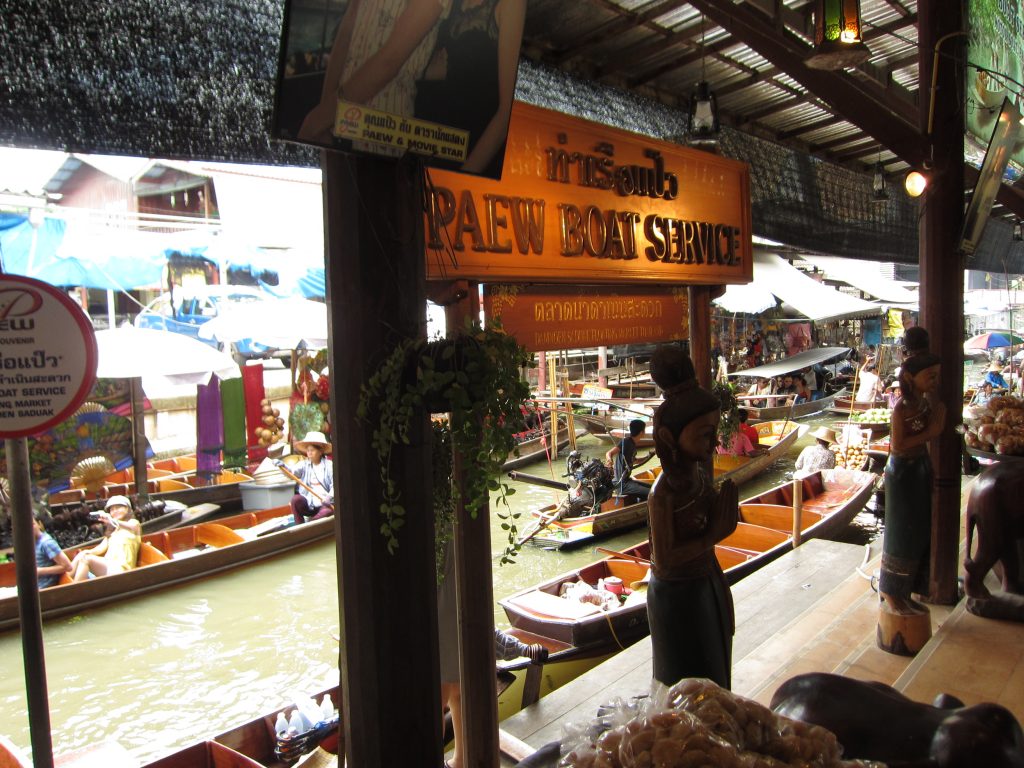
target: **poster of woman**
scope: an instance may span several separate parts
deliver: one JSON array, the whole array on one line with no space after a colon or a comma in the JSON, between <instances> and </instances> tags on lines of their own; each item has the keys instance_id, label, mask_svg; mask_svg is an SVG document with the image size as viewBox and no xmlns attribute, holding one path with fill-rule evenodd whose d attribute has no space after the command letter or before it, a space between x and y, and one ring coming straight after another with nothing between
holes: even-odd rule
<instances>
[{"instance_id":1,"label":"poster of woman","mask_svg":"<svg viewBox=\"0 0 1024 768\"><path fill-rule=\"evenodd\" d=\"M496 178L500 177L517 69L527 0L327 0L321 11L313 11L299 0L287 0L273 129L274 137L332 149L398 156L410 151L424 157L427 164Z\"/></svg>"}]
</instances>

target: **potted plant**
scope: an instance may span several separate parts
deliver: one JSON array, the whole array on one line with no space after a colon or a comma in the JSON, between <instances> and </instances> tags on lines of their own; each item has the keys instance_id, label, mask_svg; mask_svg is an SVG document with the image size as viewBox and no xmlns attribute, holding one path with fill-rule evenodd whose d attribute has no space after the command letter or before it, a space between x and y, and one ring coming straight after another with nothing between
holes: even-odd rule
<instances>
[{"instance_id":1,"label":"potted plant","mask_svg":"<svg viewBox=\"0 0 1024 768\"><path fill-rule=\"evenodd\" d=\"M430 340L407 340L397 345L362 388L357 415L372 428L372 445L379 463L383 490L381 531L391 552L398 545L397 534L404 521L405 512L400 493L390 474L393 447L409 441L409 430L415 416L426 408L432 413L448 413L451 445L462 457L465 469L463 482L453 487L472 516L489 502L492 490L508 511L498 513L509 539L501 563L511 562L518 550L516 520L519 516L508 508L506 497L515 491L500 480L502 467L509 454L515 450L523 406L530 398L530 390L521 369L533 366L533 356L495 322L483 327L469 320L464 327L446 337Z\"/></svg>"}]
</instances>

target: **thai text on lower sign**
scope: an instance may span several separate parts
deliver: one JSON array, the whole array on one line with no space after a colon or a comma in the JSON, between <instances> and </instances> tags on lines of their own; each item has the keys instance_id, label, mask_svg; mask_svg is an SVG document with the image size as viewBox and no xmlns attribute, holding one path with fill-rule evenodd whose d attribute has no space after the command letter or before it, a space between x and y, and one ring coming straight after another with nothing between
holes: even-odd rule
<instances>
[{"instance_id":1,"label":"thai text on lower sign","mask_svg":"<svg viewBox=\"0 0 1024 768\"><path fill-rule=\"evenodd\" d=\"M664 307L660 298L650 300L631 297L621 299L577 300L545 301L541 300L535 301L533 307L533 319L538 322L597 321L620 320L644 320L659 319L664 316Z\"/></svg>"},{"instance_id":2,"label":"thai text on lower sign","mask_svg":"<svg viewBox=\"0 0 1024 768\"><path fill-rule=\"evenodd\" d=\"M368 142L428 156L462 162L467 156L469 135L467 131L435 123L398 115L339 100L336 116L334 134L339 138Z\"/></svg>"}]
</instances>

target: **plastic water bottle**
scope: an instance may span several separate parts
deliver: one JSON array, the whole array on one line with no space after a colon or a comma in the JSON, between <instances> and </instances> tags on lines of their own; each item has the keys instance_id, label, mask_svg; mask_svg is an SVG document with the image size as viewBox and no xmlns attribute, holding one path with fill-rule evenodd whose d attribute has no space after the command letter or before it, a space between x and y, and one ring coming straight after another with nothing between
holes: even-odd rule
<instances>
[{"instance_id":1,"label":"plastic water bottle","mask_svg":"<svg viewBox=\"0 0 1024 768\"><path fill-rule=\"evenodd\" d=\"M287 733L288 727L288 722L283 711L278 713L275 725L275 733L278 738L282 737Z\"/></svg>"},{"instance_id":2,"label":"plastic water bottle","mask_svg":"<svg viewBox=\"0 0 1024 768\"><path fill-rule=\"evenodd\" d=\"M334 708L332 700L328 694L325 693L320 703L321 719L323 721L327 721L331 719L334 713Z\"/></svg>"},{"instance_id":3,"label":"plastic water bottle","mask_svg":"<svg viewBox=\"0 0 1024 768\"><path fill-rule=\"evenodd\" d=\"M291 714L288 721L288 725L290 729L294 729L298 733L302 733L308 729L301 714L298 709L294 709Z\"/></svg>"}]
</instances>

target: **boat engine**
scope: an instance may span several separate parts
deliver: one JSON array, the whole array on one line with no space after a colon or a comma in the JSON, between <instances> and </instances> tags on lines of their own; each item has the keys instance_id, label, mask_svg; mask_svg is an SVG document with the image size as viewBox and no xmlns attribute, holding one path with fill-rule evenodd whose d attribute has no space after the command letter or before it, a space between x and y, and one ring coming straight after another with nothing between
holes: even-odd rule
<instances>
[{"instance_id":1,"label":"boat engine","mask_svg":"<svg viewBox=\"0 0 1024 768\"><path fill-rule=\"evenodd\" d=\"M598 458L586 460L579 451L574 450L567 456L565 476L574 478L577 484L569 492L568 498L562 503L568 508L560 516L574 517L599 511L600 504L610 498L614 489L612 471Z\"/></svg>"}]
</instances>

